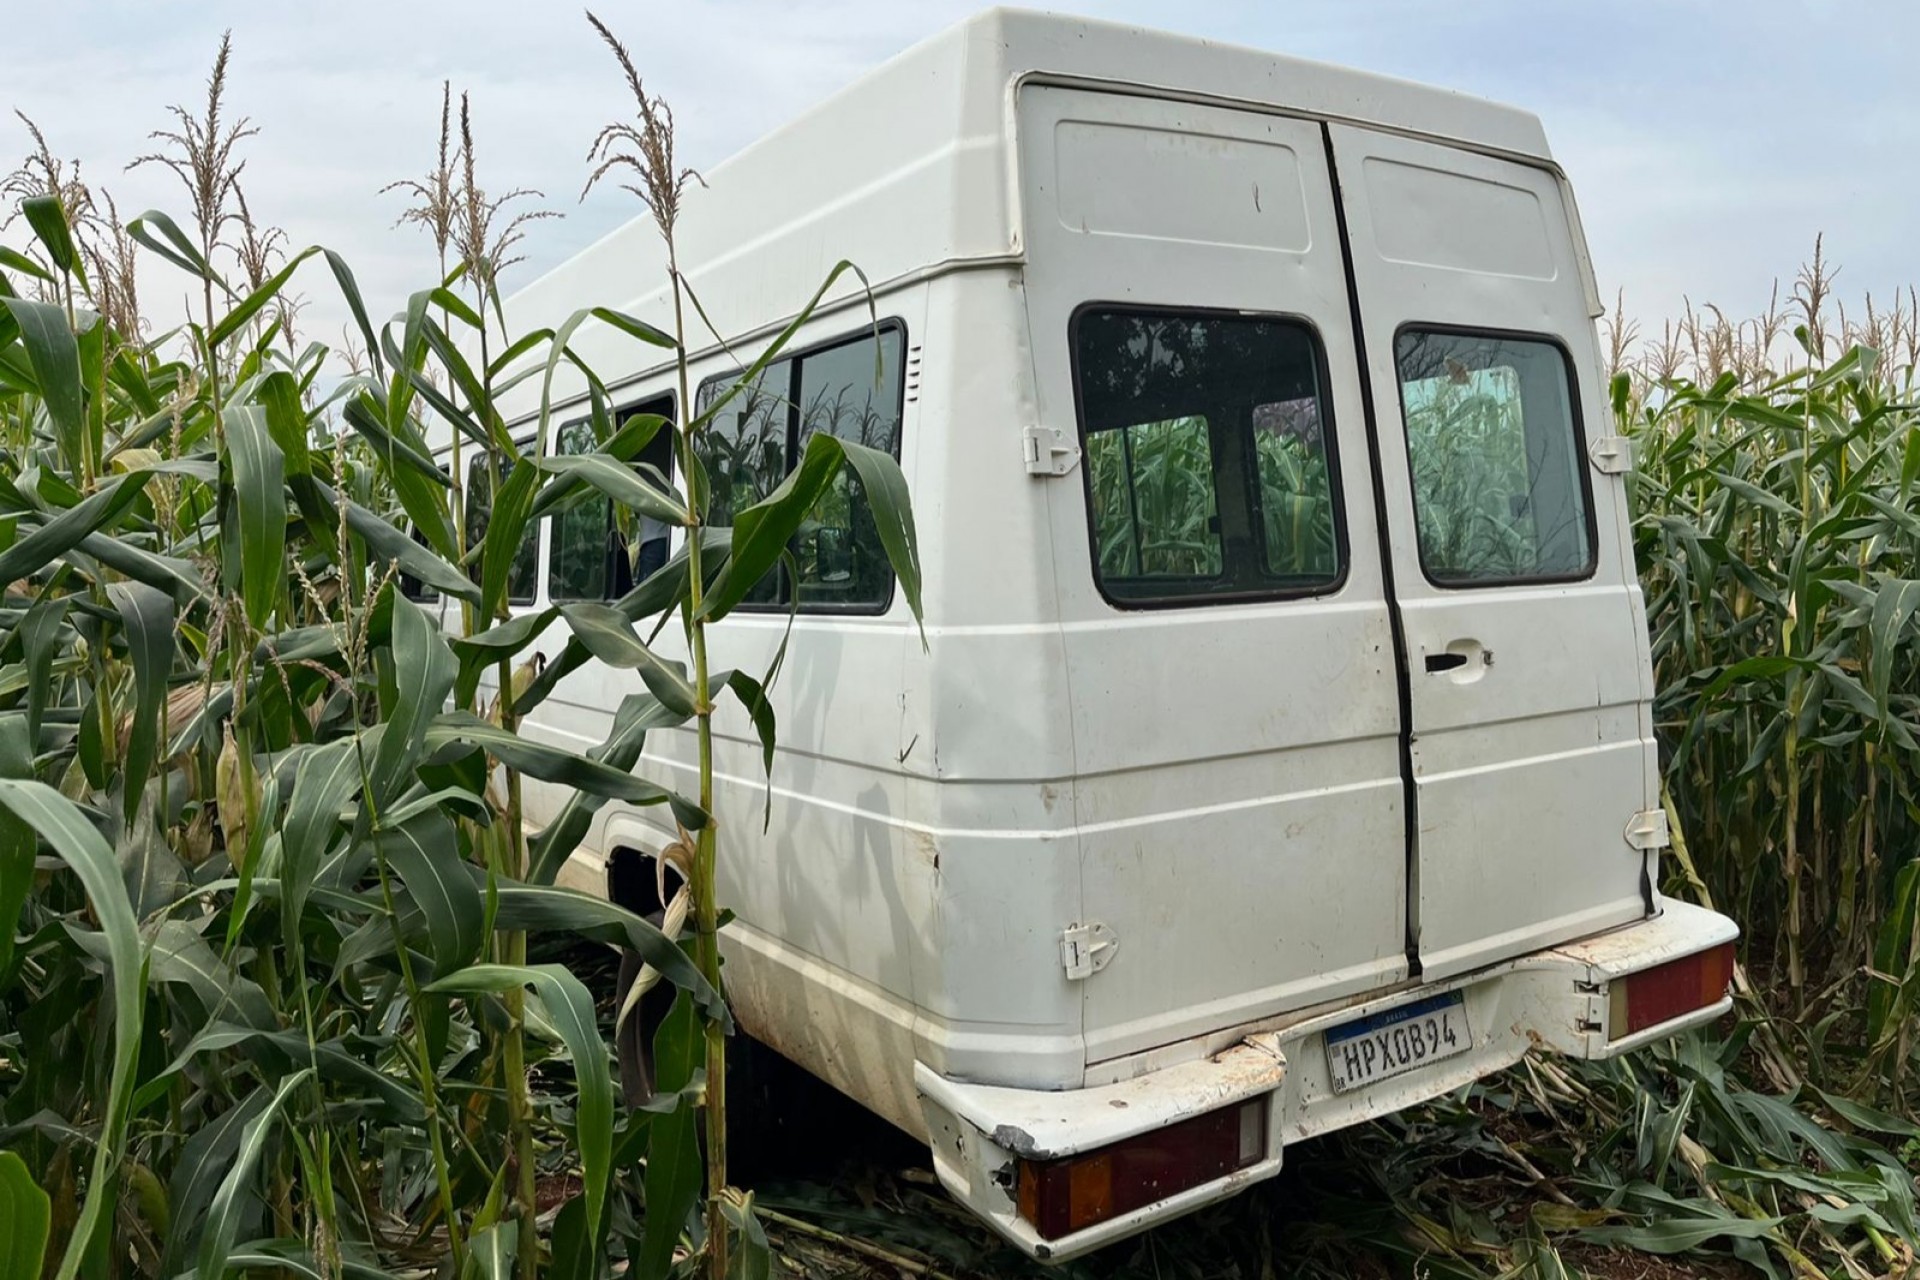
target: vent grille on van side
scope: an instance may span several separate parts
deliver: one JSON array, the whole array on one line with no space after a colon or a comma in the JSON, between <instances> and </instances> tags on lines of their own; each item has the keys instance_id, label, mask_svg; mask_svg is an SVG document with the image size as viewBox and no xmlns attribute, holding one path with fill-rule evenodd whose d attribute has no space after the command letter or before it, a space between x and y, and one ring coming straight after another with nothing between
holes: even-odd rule
<instances>
[{"instance_id":1,"label":"vent grille on van side","mask_svg":"<svg viewBox=\"0 0 1920 1280\"><path fill-rule=\"evenodd\" d=\"M920 382L922 346L914 345L909 348L907 359L904 396L906 403L917 403Z\"/></svg>"}]
</instances>

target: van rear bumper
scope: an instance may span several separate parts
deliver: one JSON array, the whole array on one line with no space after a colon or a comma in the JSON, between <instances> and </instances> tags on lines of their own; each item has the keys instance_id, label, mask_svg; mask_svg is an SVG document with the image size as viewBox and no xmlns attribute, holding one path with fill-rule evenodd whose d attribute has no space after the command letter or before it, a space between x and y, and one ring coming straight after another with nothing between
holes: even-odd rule
<instances>
[{"instance_id":1,"label":"van rear bumper","mask_svg":"<svg viewBox=\"0 0 1920 1280\"><path fill-rule=\"evenodd\" d=\"M1718 1017L1730 1009L1731 997L1628 1035L1611 1035L1612 985L1633 974L1730 943L1739 931L1726 916L1670 900L1651 919L1450 979L1272 1026L1256 1023L1227 1050L1096 1087L1058 1092L957 1082L916 1063L915 1083L927 1124L937 1174L950 1192L1030 1256L1063 1261L1230 1195L1279 1171L1284 1145L1377 1117L1446 1093L1516 1063L1531 1049L1590 1059L1609 1058ZM1045 1162L1092 1151L1260 1097L1268 1098L1264 1157L1228 1175L1054 1239L1045 1239L1017 1210L1019 1161ZM1344 1094L1334 1092L1324 1047L1326 1031L1415 1000L1457 990L1464 1000L1473 1041L1469 1050Z\"/></svg>"}]
</instances>

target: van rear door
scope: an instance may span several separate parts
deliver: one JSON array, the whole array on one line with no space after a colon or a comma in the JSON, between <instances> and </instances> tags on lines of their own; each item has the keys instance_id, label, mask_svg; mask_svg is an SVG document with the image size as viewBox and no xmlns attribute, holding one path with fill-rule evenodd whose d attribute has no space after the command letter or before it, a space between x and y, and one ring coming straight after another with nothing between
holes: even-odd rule
<instances>
[{"instance_id":1,"label":"van rear door","mask_svg":"<svg viewBox=\"0 0 1920 1280\"><path fill-rule=\"evenodd\" d=\"M1378 990L1406 977L1404 812L1398 700L1347 288L1322 129L1314 122L1158 99L1028 83L1018 97L1026 293L1036 398L1027 441L1027 500L1046 503L1077 766L1070 785L1082 900L1083 949L1068 943L1069 981L1079 983L1088 1062L1101 1061L1285 1010Z\"/></svg>"},{"instance_id":2,"label":"van rear door","mask_svg":"<svg viewBox=\"0 0 1920 1280\"><path fill-rule=\"evenodd\" d=\"M1390 575L1404 646L1415 807L1408 920L1425 976L1433 979L1641 917L1651 909L1645 811L1658 808L1644 612L1632 564L1622 479L1599 468L1594 445L1611 432L1581 247L1562 184L1549 170L1337 123L1330 127L1377 434Z\"/></svg>"}]
</instances>

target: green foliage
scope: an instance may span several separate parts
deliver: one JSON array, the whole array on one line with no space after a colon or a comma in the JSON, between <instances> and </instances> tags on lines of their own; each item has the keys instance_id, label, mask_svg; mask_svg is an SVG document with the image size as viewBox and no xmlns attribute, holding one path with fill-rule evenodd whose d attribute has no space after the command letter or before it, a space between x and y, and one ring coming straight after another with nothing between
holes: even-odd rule
<instances>
[{"instance_id":1,"label":"green foliage","mask_svg":"<svg viewBox=\"0 0 1920 1280\"><path fill-rule=\"evenodd\" d=\"M772 675L706 671L701 629L735 585L750 591L843 467L863 488L915 612L920 584L904 481L890 455L827 441L803 478L738 511L736 528L703 520L707 503L631 460L665 424L658 417L597 433L583 452L549 458L511 440L496 397L513 383L580 363L564 342L586 321L676 353L678 340L604 307L516 341L493 294L503 240L472 233L460 244L467 297L432 288L376 332L343 261L310 249L236 293L214 271L219 226L194 237L150 212L128 234L202 282L207 312L186 332L149 342L102 317L55 203L31 211L37 249L6 252L6 269L47 288L45 300L0 296L0 1053L0 1260L6 1276L38 1274L44 1248L58 1273L389 1275L450 1259L456 1275L606 1274L625 1254L661 1275L709 1181L713 1220L764 1263L764 1236L697 1145L731 1020L720 990L710 910L692 947L618 906L550 883L604 801L665 806L706 852L700 884L712 905L712 782L686 797L632 774L648 732L684 728L704 740L715 701L737 695L773 751ZM698 530L689 548L614 605L580 604L514 620L505 606L538 520L575 502ZM590 939L630 949L679 990L675 1077L658 1117L620 1122L609 1041L586 983L550 956ZM639 670L649 692L624 701L607 742L578 754L520 736L517 704L545 695L511 666L544 626L562 616L574 635L556 668L594 656ZM296 267L323 256L365 337L367 368L319 400L325 349L277 344ZM528 840L519 788L523 774L573 789L556 820ZM676 613L690 625L696 663L660 658L645 639ZM459 433L475 468L443 475L424 444L432 427ZM551 1224L537 1218L538 1199L577 1174L578 1193ZM674 1211L648 1213L647 1183L672 1178ZM444 598L426 609L400 592L402 575ZM670 1136L669 1157L647 1159L655 1129Z\"/></svg>"},{"instance_id":2,"label":"green foliage","mask_svg":"<svg viewBox=\"0 0 1920 1280\"><path fill-rule=\"evenodd\" d=\"M1920 413L1914 405L1914 369L1856 342L1829 360L1810 326L1801 326L1794 358L1712 361L1657 384L1622 376L1615 401L1635 444L1635 545L1646 596L1659 698L1655 719L1667 756L1667 788L1691 857L1676 868L1744 925L1746 954L1780 998L1766 1002L1817 1080L1837 1090L1905 1108L1912 1011L1920 974L1913 924L1914 860L1920 853L1920 624L1920 519L1913 508L1920 467Z\"/></svg>"},{"instance_id":3,"label":"green foliage","mask_svg":"<svg viewBox=\"0 0 1920 1280\"><path fill-rule=\"evenodd\" d=\"M50 1198L34 1181L24 1161L14 1152L0 1151L0 1280L40 1280L51 1215Z\"/></svg>"}]
</instances>

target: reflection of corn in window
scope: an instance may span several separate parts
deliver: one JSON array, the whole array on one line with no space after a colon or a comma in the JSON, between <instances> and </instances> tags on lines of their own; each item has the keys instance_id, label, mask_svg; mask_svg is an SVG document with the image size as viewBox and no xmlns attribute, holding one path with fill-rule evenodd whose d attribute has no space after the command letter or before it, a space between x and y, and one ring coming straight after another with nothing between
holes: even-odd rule
<instances>
[{"instance_id":1,"label":"reflection of corn in window","mask_svg":"<svg viewBox=\"0 0 1920 1280\"><path fill-rule=\"evenodd\" d=\"M1396 351L1422 565L1436 584L1582 577L1594 563L1584 475L1566 357L1557 345L1540 339L1410 329L1399 335Z\"/></svg>"},{"instance_id":2,"label":"reflection of corn in window","mask_svg":"<svg viewBox=\"0 0 1920 1280\"><path fill-rule=\"evenodd\" d=\"M1110 597L1140 601L1295 594L1329 589L1340 579L1342 562L1318 351L1310 331L1296 322L1236 315L1104 309L1084 312L1076 323L1075 342L1097 573Z\"/></svg>"},{"instance_id":3,"label":"reflection of corn in window","mask_svg":"<svg viewBox=\"0 0 1920 1280\"><path fill-rule=\"evenodd\" d=\"M898 455L904 386L903 333L896 324L772 362L723 409L696 443L713 492L713 523L730 523L734 513L768 496L803 456L808 438L818 432ZM783 607L795 601L805 611L880 612L892 598L893 576L868 504L851 467L839 470L793 539L790 563L759 586L746 604ZM702 413L739 380L735 374L703 382L698 401Z\"/></svg>"}]
</instances>

